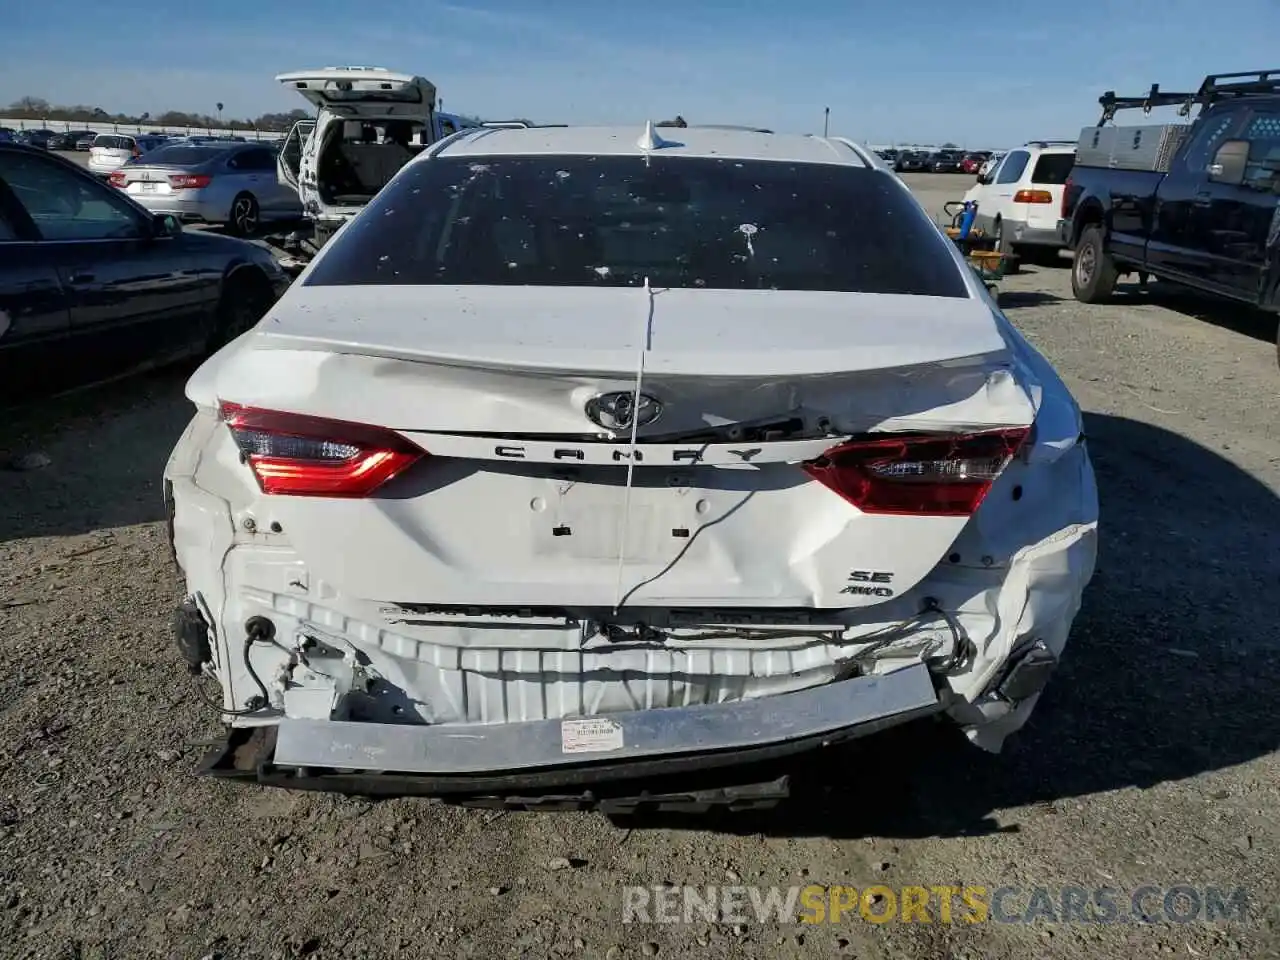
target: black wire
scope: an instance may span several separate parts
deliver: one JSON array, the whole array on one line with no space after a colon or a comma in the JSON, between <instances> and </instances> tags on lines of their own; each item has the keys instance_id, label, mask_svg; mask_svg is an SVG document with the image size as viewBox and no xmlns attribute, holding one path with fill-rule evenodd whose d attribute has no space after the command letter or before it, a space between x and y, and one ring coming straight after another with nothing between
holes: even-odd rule
<instances>
[{"instance_id":1,"label":"black wire","mask_svg":"<svg viewBox=\"0 0 1280 960\"><path fill-rule=\"evenodd\" d=\"M258 687L261 692L265 705L270 703L270 697L266 687L252 666L249 654L250 649L256 637L252 634L246 634L245 642L242 648L242 657L246 669Z\"/></svg>"},{"instance_id":2,"label":"black wire","mask_svg":"<svg viewBox=\"0 0 1280 960\"><path fill-rule=\"evenodd\" d=\"M224 715L233 716L243 716L260 713L266 706L237 710L229 709L207 698L200 687L200 677L196 676L193 680L193 684L196 696L202 703Z\"/></svg>"},{"instance_id":3,"label":"black wire","mask_svg":"<svg viewBox=\"0 0 1280 960\"><path fill-rule=\"evenodd\" d=\"M270 698L267 690L251 664L249 658L249 650L255 638L253 635L246 635L242 653L245 666L261 692L263 701L261 706L232 710L208 699L201 688L199 675L193 679L196 696L201 702L227 716L245 716L259 713L270 706ZM210 634L212 643L216 644L218 639L217 630L213 616L202 594L198 592L192 596L200 608ZM272 638L272 642L289 652L289 651Z\"/></svg>"},{"instance_id":4,"label":"black wire","mask_svg":"<svg viewBox=\"0 0 1280 960\"><path fill-rule=\"evenodd\" d=\"M940 606L936 600L932 600L921 616L931 613L943 619L951 633L953 642L952 651L937 668L943 672L949 672L962 664L968 657L968 648L957 620Z\"/></svg>"}]
</instances>

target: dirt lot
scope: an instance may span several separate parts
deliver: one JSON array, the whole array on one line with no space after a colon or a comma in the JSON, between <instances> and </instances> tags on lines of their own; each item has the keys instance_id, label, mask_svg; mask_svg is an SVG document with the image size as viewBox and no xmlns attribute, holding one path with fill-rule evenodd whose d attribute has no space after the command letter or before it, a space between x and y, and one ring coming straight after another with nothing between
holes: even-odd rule
<instances>
[{"instance_id":1,"label":"dirt lot","mask_svg":"<svg viewBox=\"0 0 1280 960\"><path fill-rule=\"evenodd\" d=\"M0 956L17 958L504 957L855 956L861 958L1184 956L1280 957L1278 810L1280 806L1280 627L1280 394L1273 319L1156 291L1091 308L1072 301L1065 262L1011 277L1002 288L1008 314L1061 370L1084 407L1101 490L1104 549L1065 663L1029 727L997 758L911 730L799 766L799 797L766 817L646 821L618 827L596 814L493 814L408 801L370 802L230 786L191 777L200 742L217 735L216 718L194 699L170 644L166 620L181 591L164 546L158 476L187 415L179 370L9 416L0 430L0 459L29 469L0 471L0 678L7 734L0 746ZM1164 888L1245 887L1251 908L1244 920L1140 923L868 923L852 914L835 924L717 923L622 925L622 886L664 884L1018 886L1003 913L1026 911L1031 887L1117 888L1123 914L1131 891L1147 883L1162 890L1147 901L1159 915ZM915 178L932 207L962 191L968 178Z\"/></svg>"}]
</instances>

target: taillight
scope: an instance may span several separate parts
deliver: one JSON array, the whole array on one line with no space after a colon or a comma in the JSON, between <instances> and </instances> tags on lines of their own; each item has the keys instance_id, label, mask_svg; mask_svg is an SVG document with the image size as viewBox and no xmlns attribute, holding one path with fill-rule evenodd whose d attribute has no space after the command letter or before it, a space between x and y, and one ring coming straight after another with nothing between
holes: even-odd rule
<instances>
[{"instance_id":1,"label":"taillight","mask_svg":"<svg viewBox=\"0 0 1280 960\"><path fill-rule=\"evenodd\" d=\"M1053 198L1051 192L1046 190L1018 190L1013 197L1013 203L1048 204L1053 203Z\"/></svg>"},{"instance_id":2,"label":"taillight","mask_svg":"<svg viewBox=\"0 0 1280 960\"><path fill-rule=\"evenodd\" d=\"M188 188L197 189L205 187L209 185L212 179L211 175L200 174L195 175L169 175L168 179L171 186L176 189L181 189Z\"/></svg>"},{"instance_id":3,"label":"taillight","mask_svg":"<svg viewBox=\"0 0 1280 960\"><path fill-rule=\"evenodd\" d=\"M882 439L852 441L830 449L816 460L803 465L807 473L865 513L911 515L968 516L977 509L993 483L1020 448L1029 433L1028 428L1013 428L972 434L912 436L895 436Z\"/></svg>"},{"instance_id":4,"label":"taillight","mask_svg":"<svg viewBox=\"0 0 1280 960\"><path fill-rule=\"evenodd\" d=\"M110 184L121 189L127 186L127 178L125 173L121 171L113 171L108 177Z\"/></svg>"},{"instance_id":5,"label":"taillight","mask_svg":"<svg viewBox=\"0 0 1280 960\"><path fill-rule=\"evenodd\" d=\"M426 455L425 451L395 432L377 427L311 416L252 408L224 402L220 404L220 417L228 426L245 462L250 466L264 494L353 498L364 497Z\"/></svg>"},{"instance_id":6,"label":"taillight","mask_svg":"<svg viewBox=\"0 0 1280 960\"><path fill-rule=\"evenodd\" d=\"M1060 219L1066 219L1068 215L1068 195L1072 185L1072 180L1069 176L1065 181L1063 186L1062 199L1060 209Z\"/></svg>"},{"instance_id":7,"label":"taillight","mask_svg":"<svg viewBox=\"0 0 1280 960\"><path fill-rule=\"evenodd\" d=\"M132 157L135 159L141 158L142 154L139 148L135 146L132 149Z\"/></svg>"}]
</instances>

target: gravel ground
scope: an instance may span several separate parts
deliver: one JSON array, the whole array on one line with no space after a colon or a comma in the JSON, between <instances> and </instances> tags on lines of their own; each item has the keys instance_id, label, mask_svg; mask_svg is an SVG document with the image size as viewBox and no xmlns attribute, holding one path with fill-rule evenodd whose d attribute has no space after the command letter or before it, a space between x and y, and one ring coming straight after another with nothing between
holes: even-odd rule
<instances>
[{"instance_id":1,"label":"gravel ground","mask_svg":"<svg viewBox=\"0 0 1280 960\"><path fill-rule=\"evenodd\" d=\"M1103 554L1064 664L1028 728L997 758L921 731L903 731L799 766L797 798L768 815L612 823L598 814L495 814L410 801L370 802L222 784L192 777L201 742L218 734L217 719L194 699L168 639L167 616L181 593L163 542L159 478L165 458L188 415L176 370L11 415L0 428L0 458L27 469L0 471L0 684L7 735L0 747L0 957L61 958L852 956L863 958L1182 956L1280 956L1277 842L1280 646L1274 606L1280 581L1280 397L1274 319L1158 291L1091 308L1071 300L1066 261L1008 278L1001 295L1011 318L1055 363L1085 408L1104 512ZM1251 910L1244 920L1156 924L976 923L763 923L621 924L623 884L776 884L1111 887L1127 892L1142 885L1247 888ZM970 178L922 177L913 180L932 208L962 192Z\"/></svg>"}]
</instances>

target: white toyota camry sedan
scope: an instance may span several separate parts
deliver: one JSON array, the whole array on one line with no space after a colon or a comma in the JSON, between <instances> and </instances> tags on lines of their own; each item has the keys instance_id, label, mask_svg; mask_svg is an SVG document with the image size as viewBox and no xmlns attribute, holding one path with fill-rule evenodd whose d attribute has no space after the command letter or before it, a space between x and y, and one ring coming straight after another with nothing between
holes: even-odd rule
<instances>
[{"instance_id":1,"label":"white toyota camry sedan","mask_svg":"<svg viewBox=\"0 0 1280 960\"><path fill-rule=\"evenodd\" d=\"M186 387L195 412L164 473L173 547L190 594L174 618L177 642L203 697L228 723L227 744L204 761L204 773L301 788L464 797L599 793L634 796L719 768L738 770L931 715L953 721L980 747L994 751L1026 720L1061 655L1095 561L1098 500L1078 407L1053 369L1008 322L977 277L902 183L869 152L846 141L731 128L481 128L441 141L412 162L330 242L262 321L203 364Z\"/></svg>"}]
</instances>

